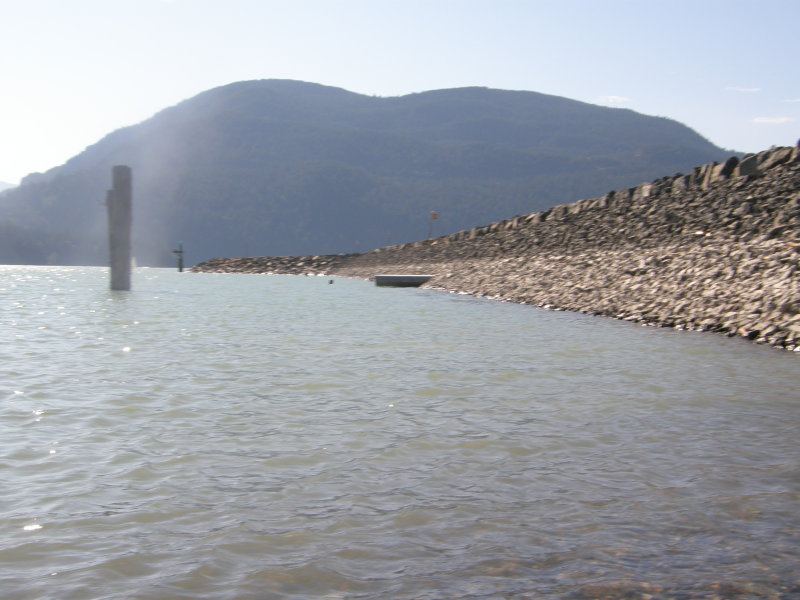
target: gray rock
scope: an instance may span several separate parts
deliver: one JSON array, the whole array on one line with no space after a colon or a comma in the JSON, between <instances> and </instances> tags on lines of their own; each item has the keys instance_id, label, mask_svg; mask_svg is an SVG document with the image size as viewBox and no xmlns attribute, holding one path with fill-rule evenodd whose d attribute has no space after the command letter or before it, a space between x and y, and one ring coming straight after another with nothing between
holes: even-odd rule
<instances>
[{"instance_id":1,"label":"gray rock","mask_svg":"<svg viewBox=\"0 0 800 600\"><path fill-rule=\"evenodd\" d=\"M794 149L792 148L778 148L768 155L760 165L761 169L765 171L780 165L788 161L793 157Z\"/></svg>"},{"instance_id":2,"label":"gray rock","mask_svg":"<svg viewBox=\"0 0 800 600\"><path fill-rule=\"evenodd\" d=\"M758 167L758 157L755 155L751 155L744 158L739 163L734 171L734 175L739 176L748 176L757 174L759 172Z\"/></svg>"}]
</instances>

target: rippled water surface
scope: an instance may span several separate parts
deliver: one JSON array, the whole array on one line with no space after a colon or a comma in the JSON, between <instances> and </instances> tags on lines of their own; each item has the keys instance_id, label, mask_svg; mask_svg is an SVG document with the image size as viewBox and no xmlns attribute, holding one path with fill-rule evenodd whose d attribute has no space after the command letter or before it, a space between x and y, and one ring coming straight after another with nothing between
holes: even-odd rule
<instances>
[{"instance_id":1,"label":"rippled water surface","mask_svg":"<svg viewBox=\"0 0 800 600\"><path fill-rule=\"evenodd\" d=\"M419 290L374 288L367 282L343 279L191 274L139 269L131 293L108 292L106 270L90 268L0 267L0 597L5 598L399 598L792 597L800 595L800 356L714 335L659 330L608 320Z\"/></svg>"}]
</instances>

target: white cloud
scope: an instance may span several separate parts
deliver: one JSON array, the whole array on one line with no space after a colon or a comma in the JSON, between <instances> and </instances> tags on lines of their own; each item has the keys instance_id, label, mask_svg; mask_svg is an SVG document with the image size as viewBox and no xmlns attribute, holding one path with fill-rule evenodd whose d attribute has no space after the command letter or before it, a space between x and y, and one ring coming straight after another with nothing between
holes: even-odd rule
<instances>
[{"instance_id":1,"label":"white cloud","mask_svg":"<svg viewBox=\"0 0 800 600\"><path fill-rule=\"evenodd\" d=\"M777 125L790 123L795 121L794 117L784 116L777 117L756 117L751 121L756 124L760 124Z\"/></svg>"},{"instance_id":2,"label":"white cloud","mask_svg":"<svg viewBox=\"0 0 800 600\"><path fill-rule=\"evenodd\" d=\"M729 86L725 87L725 91L731 91L741 93L757 93L761 91L761 88L755 87L730 86Z\"/></svg>"},{"instance_id":3,"label":"white cloud","mask_svg":"<svg viewBox=\"0 0 800 600\"><path fill-rule=\"evenodd\" d=\"M800 98L794 98L792 99L788 99L782 100L782 102L787 103L800 103Z\"/></svg>"},{"instance_id":4,"label":"white cloud","mask_svg":"<svg viewBox=\"0 0 800 600\"><path fill-rule=\"evenodd\" d=\"M612 95L598 97L595 101L596 103L603 104L613 105L615 106L631 102L630 98L624 96Z\"/></svg>"}]
</instances>

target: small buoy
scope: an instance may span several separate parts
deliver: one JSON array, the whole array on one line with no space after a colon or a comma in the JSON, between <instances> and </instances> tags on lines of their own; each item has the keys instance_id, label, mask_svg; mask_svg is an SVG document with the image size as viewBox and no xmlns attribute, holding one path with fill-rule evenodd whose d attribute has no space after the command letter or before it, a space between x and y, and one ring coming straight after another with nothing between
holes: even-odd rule
<instances>
[{"instance_id":1,"label":"small buoy","mask_svg":"<svg viewBox=\"0 0 800 600\"><path fill-rule=\"evenodd\" d=\"M335 283L334 282L333 278L332 280L331 278L328 283L331 284Z\"/></svg>"}]
</instances>

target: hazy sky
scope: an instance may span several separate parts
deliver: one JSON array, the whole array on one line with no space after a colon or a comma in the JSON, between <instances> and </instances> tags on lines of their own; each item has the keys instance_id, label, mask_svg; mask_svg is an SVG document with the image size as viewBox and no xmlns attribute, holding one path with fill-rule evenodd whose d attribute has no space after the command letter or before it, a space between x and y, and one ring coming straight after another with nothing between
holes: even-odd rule
<instances>
[{"instance_id":1,"label":"hazy sky","mask_svg":"<svg viewBox=\"0 0 800 600\"><path fill-rule=\"evenodd\" d=\"M470 85L543 92L678 119L722 147L745 151L795 143L800 135L800 69L797 65L800 24L800 0L262 0L0 0L0 180L15 182L28 173L55 167L116 128L142 121L159 110L215 86L246 79L287 78L316 82L383 96Z\"/></svg>"}]
</instances>

